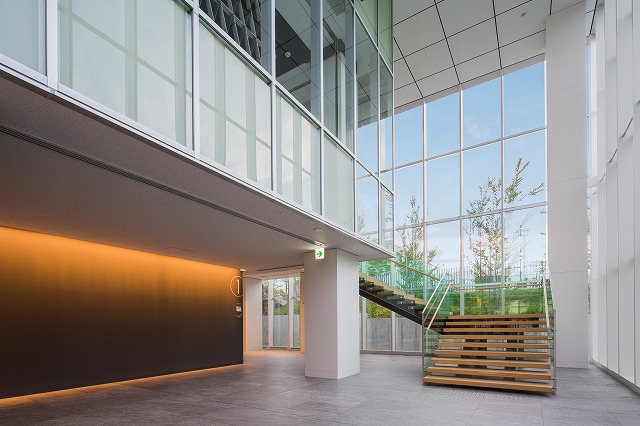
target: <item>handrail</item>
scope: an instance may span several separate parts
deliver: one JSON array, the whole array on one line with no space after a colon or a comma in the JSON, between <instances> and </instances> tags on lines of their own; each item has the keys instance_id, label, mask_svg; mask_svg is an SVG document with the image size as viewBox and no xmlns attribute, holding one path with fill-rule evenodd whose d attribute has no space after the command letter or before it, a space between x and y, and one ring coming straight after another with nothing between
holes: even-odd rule
<instances>
[{"instance_id":1,"label":"handrail","mask_svg":"<svg viewBox=\"0 0 640 426\"><path fill-rule=\"evenodd\" d=\"M392 259L386 259L390 262L393 263L402 267L430 278L435 280L439 280L440 278L431 275L424 272L411 267L396 261Z\"/></svg>"},{"instance_id":2,"label":"handrail","mask_svg":"<svg viewBox=\"0 0 640 426\"><path fill-rule=\"evenodd\" d=\"M545 316L547 332L548 334L550 330L549 314L548 305L548 298L546 284L546 279L543 275L541 283L543 290L543 296L544 298L543 303L544 301Z\"/></svg>"},{"instance_id":3,"label":"handrail","mask_svg":"<svg viewBox=\"0 0 640 426\"><path fill-rule=\"evenodd\" d=\"M430 303L432 298L433 298L437 291L444 278L444 275L443 277L439 279L438 283L435 288L433 292L432 292L421 313L424 318L425 309L426 310ZM424 319L423 321L423 326L424 324Z\"/></svg>"},{"instance_id":4,"label":"handrail","mask_svg":"<svg viewBox=\"0 0 640 426\"><path fill-rule=\"evenodd\" d=\"M443 302L446 297L451 286L451 284L450 282L437 308L432 317L428 327L427 326L427 330L430 330L433 322Z\"/></svg>"}]
</instances>

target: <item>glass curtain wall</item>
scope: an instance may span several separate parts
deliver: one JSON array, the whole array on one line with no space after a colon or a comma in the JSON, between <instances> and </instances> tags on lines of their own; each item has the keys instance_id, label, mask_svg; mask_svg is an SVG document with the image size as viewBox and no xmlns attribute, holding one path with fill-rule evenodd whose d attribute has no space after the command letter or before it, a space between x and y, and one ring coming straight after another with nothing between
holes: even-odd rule
<instances>
[{"instance_id":1,"label":"glass curtain wall","mask_svg":"<svg viewBox=\"0 0 640 426\"><path fill-rule=\"evenodd\" d=\"M262 325L262 342L264 348L300 348L300 277L291 277L262 281Z\"/></svg>"},{"instance_id":2,"label":"glass curtain wall","mask_svg":"<svg viewBox=\"0 0 640 426\"><path fill-rule=\"evenodd\" d=\"M0 61L23 80L52 87L54 95L77 101L77 105L145 138L168 146L201 163L297 206L359 236L391 250L394 245L394 140L392 48L392 0L361 1L343 0L253 0L239 1L217 0L122 0L96 1L60 0L0 0ZM54 39L57 45L48 59L46 49ZM57 70L46 70L46 63L56 64Z\"/></svg>"}]
</instances>

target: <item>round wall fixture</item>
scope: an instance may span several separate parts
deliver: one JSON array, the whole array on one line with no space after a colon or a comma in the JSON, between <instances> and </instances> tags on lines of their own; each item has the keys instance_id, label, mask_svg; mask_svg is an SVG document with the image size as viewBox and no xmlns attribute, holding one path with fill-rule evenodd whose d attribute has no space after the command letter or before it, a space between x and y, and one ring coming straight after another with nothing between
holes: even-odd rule
<instances>
[{"instance_id":1,"label":"round wall fixture","mask_svg":"<svg viewBox=\"0 0 640 426\"><path fill-rule=\"evenodd\" d=\"M242 283L243 278L240 276L235 276L231 278L230 283L230 289L233 295L238 298L242 297Z\"/></svg>"}]
</instances>

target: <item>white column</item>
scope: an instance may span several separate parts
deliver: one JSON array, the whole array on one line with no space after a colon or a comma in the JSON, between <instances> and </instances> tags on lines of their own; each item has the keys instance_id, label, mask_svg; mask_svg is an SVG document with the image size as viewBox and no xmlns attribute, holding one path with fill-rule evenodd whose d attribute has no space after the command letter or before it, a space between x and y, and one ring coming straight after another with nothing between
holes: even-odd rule
<instances>
[{"instance_id":1,"label":"white column","mask_svg":"<svg viewBox=\"0 0 640 426\"><path fill-rule=\"evenodd\" d=\"M243 281L243 312L244 342L243 351L262 350L262 295L261 290L262 284L261 280L246 278Z\"/></svg>"},{"instance_id":2,"label":"white column","mask_svg":"<svg viewBox=\"0 0 640 426\"><path fill-rule=\"evenodd\" d=\"M359 354L358 287L358 257L340 250L326 250L324 259L316 260L313 252L304 255L304 310L305 346L305 376L338 379L359 373L360 369Z\"/></svg>"},{"instance_id":3,"label":"white column","mask_svg":"<svg viewBox=\"0 0 640 426\"><path fill-rule=\"evenodd\" d=\"M547 154L549 267L555 306L557 310L557 366L586 368L588 364L588 293L587 270L587 178L586 127L585 22L584 18L585 6L583 2L549 16L546 21L547 105Z\"/></svg>"}]
</instances>

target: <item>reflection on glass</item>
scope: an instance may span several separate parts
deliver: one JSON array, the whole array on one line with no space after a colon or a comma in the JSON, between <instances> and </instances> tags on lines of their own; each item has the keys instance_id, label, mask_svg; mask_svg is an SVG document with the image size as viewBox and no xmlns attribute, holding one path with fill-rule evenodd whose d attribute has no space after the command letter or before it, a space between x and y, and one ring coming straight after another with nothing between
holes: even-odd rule
<instances>
[{"instance_id":1,"label":"reflection on glass","mask_svg":"<svg viewBox=\"0 0 640 426\"><path fill-rule=\"evenodd\" d=\"M367 332L366 341L366 348L369 350L391 350L391 311L369 300L366 300L366 328Z\"/></svg>"},{"instance_id":2,"label":"reflection on glass","mask_svg":"<svg viewBox=\"0 0 640 426\"><path fill-rule=\"evenodd\" d=\"M392 45L392 0L378 0L379 6L379 25L378 42L380 51L384 59L390 67L393 62L392 53L393 52Z\"/></svg>"},{"instance_id":3,"label":"reflection on glass","mask_svg":"<svg viewBox=\"0 0 640 426\"><path fill-rule=\"evenodd\" d=\"M273 280L273 346L280 347L289 347L289 316L288 309L289 298L288 279Z\"/></svg>"},{"instance_id":4,"label":"reflection on glass","mask_svg":"<svg viewBox=\"0 0 640 426\"><path fill-rule=\"evenodd\" d=\"M404 112L400 113L395 116L395 162L396 166L418 161L423 158L423 107L419 106Z\"/></svg>"},{"instance_id":5,"label":"reflection on glass","mask_svg":"<svg viewBox=\"0 0 640 426\"><path fill-rule=\"evenodd\" d=\"M366 1L358 0L354 2L359 16L369 32L375 37L377 33L378 27L377 23L378 21L378 0L368 0Z\"/></svg>"},{"instance_id":6,"label":"reflection on glass","mask_svg":"<svg viewBox=\"0 0 640 426\"><path fill-rule=\"evenodd\" d=\"M505 140L504 145L504 203L504 207L542 202L546 200L545 181L545 164L546 160L545 145L545 130L536 132Z\"/></svg>"},{"instance_id":7,"label":"reflection on glass","mask_svg":"<svg viewBox=\"0 0 640 426\"><path fill-rule=\"evenodd\" d=\"M0 5L0 53L40 73L45 74L45 50L44 46L45 38L45 17L43 0L1 0Z\"/></svg>"},{"instance_id":8,"label":"reflection on glass","mask_svg":"<svg viewBox=\"0 0 640 426\"><path fill-rule=\"evenodd\" d=\"M324 123L330 131L352 151L354 146L354 68L353 9L349 2L345 0L338 1L328 0L323 0L323 59L324 81Z\"/></svg>"},{"instance_id":9,"label":"reflection on glass","mask_svg":"<svg viewBox=\"0 0 640 426\"><path fill-rule=\"evenodd\" d=\"M271 188L271 147L270 92L269 87L235 52L224 45L206 25L200 24L200 125L201 155L227 167L239 176L247 178L267 188Z\"/></svg>"},{"instance_id":10,"label":"reflection on glass","mask_svg":"<svg viewBox=\"0 0 640 426\"><path fill-rule=\"evenodd\" d=\"M422 163L405 167L395 170L396 182L396 189L395 193L396 207L396 224L400 226L409 224L413 221L412 216L417 216L418 221L422 222L423 192L423 177Z\"/></svg>"},{"instance_id":11,"label":"reflection on glass","mask_svg":"<svg viewBox=\"0 0 640 426\"><path fill-rule=\"evenodd\" d=\"M278 93L276 105L276 120L277 124L276 139L276 191L287 199L303 206L306 210L320 213L320 180L319 129L296 108Z\"/></svg>"},{"instance_id":12,"label":"reflection on glass","mask_svg":"<svg viewBox=\"0 0 640 426\"><path fill-rule=\"evenodd\" d=\"M291 295L292 299L293 307L293 336L292 348L300 348L300 277L295 277L290 279L292 282L292 288L293 290Z\"/></svg>"},{"instance_id":13,"label":"reflection on glass","mask_svg":"<svg viewBox=\"0 0 640 426\"><path fill-rule=\"evenodd\" d=\"M447 153L459 149L460 145L459 104L459 92L426 104L426 118L427 122L426 127L427 137L426 142L427 156L430 157Z\"/></svg>"},{"instance_id":14,"label":"reflection on glass","mask_svg":"<svg viewBox=\"0 0 640 426\"><path fill-rule=\"evenodd\" d=\"M505 236L504 249L505 281L531 281L538 282L547 269L546 220L546 206L509 212L505 212L504 219Z\"/></svg>"},{"instance_id":15,"label":"reflection on glass","mask_svg":"<svg viewBox=\"0 0 640 426\"><path fill-rule=\"evenodd\" d=\"M501 80L498 78L463 91L463 146L467 147L492 140L500 138L501 134L501 95L500 90Z\"/></svg>"},{"instance_id":16,"label":"reflection on glass","mask_svg":"<svg viewBox=\"0 0 640 426\"><path fill-rule=\"evenodd\" d=\"M268 294L269 290L269 283L270 282L266 281L261 284L262 290L262 347L269 347L268 335L269 329L269 315L268 317L269 298Z\"/></svg>"},{"instance_id":17,"label":"reflection on glass","mask_svg":"<svg viewBox=\"0 0 640 426\"><path fill-rule=\"evenodd\" d=\"M169 0L139 0L135 2L73 2L69 0L59 0L60 44L60 77L61 83L121 114L182 145L191 146L191 61L191 18L182 3Z\"/></svg>"},{"instance_id":18,"label":"reflection on glass","mask_svg":"<svg viewBox=\"0 0 640 426\"><path fill-rule=\"evenodd\" d=\"M354 200L354 170L352 157L327 135L325 133L324 148L324 196L325 204L324 213L325 217L349 230L354 231L354 226L355 209Z\"/></svg>"},{"instance_id":19,"label":"reflection on glass","mask_svg":"<svg viewBox=\"0 0 640 426\"><path fill-rule=\"evenodd\" d=\"M250 0L229 2L222 0L199 0L200 8L210 17L245 51L266 69L270 70L270 4L269 0Z\"/></svg>"},{"instance_id":20,"label":"reflection on glass","mask_svg":"<svg viewBox=\"0 0 640 426\"><path fill-rule=\"evenodd\" d=\"M378 140L378 56L375 46L366 33L363 26L358 22L356 28L356 53L358 98L357 121L357 157L372 173L377 174L379 157Z\"/></svg>"},{"instance_id":21,"label":"reflection on glass","mask_svg":"<svg viewBox=\"0 0 640 426\"><path fill-rule=\"evenodd\" d=\"M463 282L467 284L492 283L498 283L502 281L502 226L500 214L492 214L466 219L463 222L464 270Z\"/></svg>"},{"instance_id":22,"label":"reflection on glass","mask_svg":"<svg viewBox=\"0 0 640 426\"><path fill-rule=\"evenodd\" d=\"M357 223L357 234L373 242L378 243L379 241L378 233L379 229L379 207L378 194L379 196L378 182L373 176L369 174L358 164L358 176L362 175L365 177L358 177L357 184L357 204L358 208Z\"/></svg>"},{"instance_id":23,"label":"reflection on glass","mask_svg":"<svg viewBox=\"0 0 640 426\"><path fill-rule=\"evenodd\" d=\"M459 192L460 184L460 173L459 154L454 154L427 161L426 165L427 181L427 220L432 221L457 216L460 214L460 196Z\"/></svg>"},{"instance_id":24,"label":"reflection on glass","mask_svg":"<svg viewBox=\"0 0 640 426\"><path fill-rule=\"evenodd\" d=\"M545 125L545 95L544 72L544 63L541 62L537 64L504 76L504 134L506 136L541 127Z\"/></svg>"},{"instance_id":25,"label":"reflection on glass","mask_svg":"<svg viewBox=\"0 0 640 426\"><path fill-rule=\"evenodd\" d=\"M460 262L460 222L457 220L454 221L428 225L426 230L427 250L427 269L430 274L440 277L447 273L456 282L458 282Z\"/></svg>"},{"instance_id":26,"label":"reflection on glass","mask_svg":"<svg viewBox=\"0 0 640 426\"><path fill-rule=\"evenodd\" d=\"M393 241L394 213L394 201L393 194L381 185L382 209L383 213L382 224L382 246L392 252L394 246Z\"/></svg>"},{"instance_id":27,"label":"reflection on glass","mask_svg":"<svg viewBox=\"0 0 640 426\"><path fill-rule=\"evenodd\" d=\"M424 247L424 226L422 222L413 222L395 231L395 244L396 260L401 263L418 270L424 271L425 262ZM411 274L407 274L410 278L415 276ZM422 279L418 278L419 282Z\"/></svg>"},{"instance_id":28,"label":"reflection on glass","mask_svg":"<svg viewBox=\"0 0 640 426\"><path fill-rule=\"evenodd\" d=\"M380 141L381 147L380 152L381 156L380 163L383 173L381 175L385 184L392 186L393 181L389 181L393 174L383 172L389 170L393 167L393 128L392 124L393 118L393 80L389 71L383 64L380 69Z\"/></svg>"},{"instance_id":29,"label":"reflection on glass","mask_svg":"<svg viewBox=\"0 0 640 426\"><path fill-rule=\"evenodd\" d=\"M321 3L317 1L303 0L298 1L284 0L276 0L275 18L276 74L277 79L302 105L316 117L320 118L320 30L319 19Z\"/></svg>"},{"instance_id":30,"label":"reflection on glass","mask_svg":"<svg viewBox=\"0 0 640 426\"><path fill-rule=\"evenodd\" d=\"M463 214L474 214L501 209L502 189L501 179L500 142L477 148L463 152Z\"/></svg>"}]
</instances>

